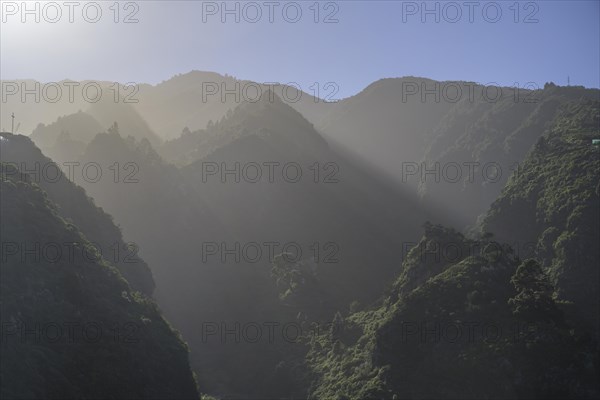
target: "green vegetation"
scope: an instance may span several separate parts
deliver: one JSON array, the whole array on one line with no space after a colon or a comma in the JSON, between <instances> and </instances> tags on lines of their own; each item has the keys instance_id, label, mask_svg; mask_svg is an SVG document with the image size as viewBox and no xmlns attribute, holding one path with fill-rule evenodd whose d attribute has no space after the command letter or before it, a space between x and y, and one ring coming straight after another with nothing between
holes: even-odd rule
<instances>
[{"instance_id":1,"label":"green vegetation","mask_svg":"<svg viewBox=\"0 0 600 400\"><path fill-rule=\"evenodd\" d=\"M188 363L188 349L179 336L163 318L156 304L146 296L133 290L115 267L100 256L93 245L76 226L62 218L57 207L40 187L31 181L29 175L7 173L7 164L2 163L1 180L1 232L3 251L1 269L1 297L2 355L0 370L2 378L1 397L6 399L29 398L151 398L155 399L176 398L198 399L196 384ZM43 249L50 243L73 243L73 253L55 258L36 252L29 254L6 252L10 243L31 249L37 244Z\"/></svg>"},{"instance_id":2,"label":"green vegetation","mask_svg":"<svg viewBox=\"0 0 600 400\"><path fill-rule=\"evenodd\" d=\"M520 167L512 176L502 194L482 220L483 237L470 240L454 230L426 224L424 238L408 254L399 277L378 308L347 315L337 338L325 334L314 339L307 361L317 377L311 398L592 398L598 397L598 335L597 326L599 243L599 187L600 157L590 140L598 135L600 108L599 103L586 99L560 106L544 133Z\"/></svg>"},{"instance_id":3,"label":"green vegetation","mask_svg":"<svg viewBox=\"0 0 600 400\"><path fill-rule=\"evenodd\" d=\"M490 240L472 241L449 229L428 225L420 243L412 249L392 292L378 308L349 315L341 323L335 335L328 333L314 339L307 361L317 377L316 384L311 390L310 398L358 399L365 398L551 398L593 397L598 395L596 343L590 342L589 337L569 326L552 295L552 286L536 260L520 261L511 248ZM422 249L434 245L441 250L450 243L469 252L454 255L431 260L424 256ZM412 285L408 275L420 283Z\"/></svg>"},{"instance_id":4,"label":"green vegetation","mask_svg":"<svg viewBox=\"0 0 600 400\"><path fill-rule=\"evenodd\" d=\"M570 308L569 316L579 319L578 324L585 324L589 329L598 330L598 304L599 296L597 283L600 278L598 266L600 262L599 234L600 226L600 182L600 152L590 144L593 137L597 137L600 131L600 103L592 101L583 101L565 105L552 123L545 135L541 137L521 167L512 176L502 194L494 203L482 221L482 230L495 233L498 238L519 247L524 256L534 257L541 263L556 289L556 296Z\"/></svg>"}]
</instances>

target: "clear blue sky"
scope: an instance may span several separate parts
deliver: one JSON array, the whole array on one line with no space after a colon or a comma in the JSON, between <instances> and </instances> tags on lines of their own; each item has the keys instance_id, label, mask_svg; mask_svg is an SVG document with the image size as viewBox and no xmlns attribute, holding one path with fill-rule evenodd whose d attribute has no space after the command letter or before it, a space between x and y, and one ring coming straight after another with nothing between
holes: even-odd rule
<instances>
[{"instance_id":1,"label":"clear blue sky","mask_svg":"<svg viewBox=\"0 0 600 400\"><path fill-rule=\"evenodd\" d=\"M505 85L533 82L541 86L548 81L565 84L569 75L572 84L600 88L600 1L556 1L518 2L519 14L515 14L514 1L476 2L470 23L469 7L462 1L456 1L462 15L458 18L455 6L439 1L439 23L435 22L436 14L424 15L426 21L422 22L422 2L384 1L354 1L320 2L318 20L315 24L314 1L298 1L303 14L297 23L286 22L283 12L284 1L274 8L273 23L269 22L269 8L260 0L261 18L255 23L250 22L256 15L256 9L239 1L240 23L234 21L235 15L228 15L225 24L221 20L221 2L183 1L138 1L127 9L121 4L118 23L114 23L113 1L99 1L103 14L97 23L85 22L81 6L73 12L74 23L68 22L68 9L60 1L62 16L58 23L49 23L57 15L51 7L43 11L40 4L40 22L36 23L33 15L26 15L26 23L21 22L22 10L14 11L8 2L20 6L21 2L2 1L3 20L0 32L0 78L5 79L30 78L48 82L67 78L158 83L176 74L196 70L208 70L256 81L298 82L305 91L314 82L337 82L340 91L337 97L348 97L379 78L412 75L442 80L464 80ZM140 22L127 24L121 22L132 11ZM287 8L286 18L293 21L296 10L293 5ZM331 12L338 23L322 23ZM498 22L492 23L496 16L496 3L502 12ZM86 15L93 20L95 9L89 8ZM427 6L433 10L437 2L428 1ZM528 16L538 22L524 23ZM234 8L236 2L228 2L228 7ZM215 5L220 9L211 15Z\"/></svg>"}]
</instances>

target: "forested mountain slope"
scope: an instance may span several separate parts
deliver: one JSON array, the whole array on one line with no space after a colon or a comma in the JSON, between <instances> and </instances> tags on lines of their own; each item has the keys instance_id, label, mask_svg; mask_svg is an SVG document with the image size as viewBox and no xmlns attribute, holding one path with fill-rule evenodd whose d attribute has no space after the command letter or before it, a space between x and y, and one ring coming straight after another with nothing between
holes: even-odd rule
<instances>
[{"instance_id":1,"label":"forested mountain slope","mask_svg":"<svg viewBox=\"0 0 600 400\"><path fill-rule=\"evenodd\" d=\"M113 264L106 260L76 225L63 219L57 206L40 186L31 181L32 177L3 162L1 168L1 235L2 239L1 288L2 357L0 363L2 398L54 398L58 399L105 398L198 399L195 380L189 367L187 347L163 317L154 302L139 292L134 291Z\"/></svg>"},{"instance_id":2,"label":"forested mountain slope","mask_svg":"<svg viewBox=\"0 0 600 400\"><path fill-rule=\"evenodd\" d=\"M313 370L314 381L309 398L500 398L595 398L599 392L596 376L598 371L598 343L592 339L587 330L576 328L568 323L570 309L554 300L551 280L538 262L532 259L520 260L512 248L489 239L469 240L459 233L442 227L426 224L425 233L419 244L412 249L404 263L402 272L390 292L379 307L337 318L329 332L313 337L312 348L306 360Z\"/></svg>"},{"instance_id":3,"label":"forested mountain slope","mask_svg":"<svg viewBox=\"0 0 600 400\"><path fill-rule=\"evenodd\" d=\"M138 255L138 249L135 243L125 242L122 234L111 217L90 198L83 189L72 182L76 177L89 179L97 173L96 169L86 171L85 166L72 161L66 167L61 163L55 163L41 152L28 137L6 133L1 133L4 139L0 148L0 161L7 163L8 173L17 169L30 173L32 181L45 191L52 202L56 204L59 214L77 226L105 257L114 260L114 264L128 281L133 289L141 291L148 295L152 295L155 285L151 272L147 264ZM107 164L98 172L111 173Z\"/></svg>"},{"instance_id":4,"label":"forested mountain slope","mask_svg":"<svg viewBox=\"0 0 600 400\"><path fill-rule=\"evenodd\" d=\"M570 102L600 99L600 90L580 87L560 87L550 83L533 90L536 86L505 87L479 84L472 82L435 81L423 78L404 77L377 81L358 94L330 106L315 126L326 138L378 168L380 172L399 183L407 183L418 191L421 197L446 209L446 223L462 228L467 225L473 225L477 216L486 211L499 194L509 178L558 113L560 106Z\"/></svg>"},{"instance_id":5,"label":"forested mountain slope","mask_svg":"<svg viewBox=\"0 0 600 400\"><path fill-rule=\"evenodd\" d=\"M598 290L600 254L600 146L592 144L592 140L600 137L600 102L588 101L564 105L544 136L540 138L522 166L515 172L501 195L494 203L482 220L482 230L494 233L499 239L520 247L523 253L540 261L556 286L558 299L573 302L573 313L598 330L598 305L600 298Z\"/></svg>"}]
</instances>

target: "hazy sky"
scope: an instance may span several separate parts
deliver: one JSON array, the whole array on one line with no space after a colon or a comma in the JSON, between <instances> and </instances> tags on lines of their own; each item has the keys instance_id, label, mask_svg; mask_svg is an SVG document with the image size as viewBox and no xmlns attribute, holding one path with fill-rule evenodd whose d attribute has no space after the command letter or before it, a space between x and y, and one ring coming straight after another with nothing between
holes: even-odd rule
<instances>
[{"instance_id":1,"label":"hazy sky","mask_svg":"<svg viewBox=\"0 0 600 400\"><path fill-rule=\"evenodd\" d=\"M542 87L547 80L566 85L568 75L572 83L592 87L600 87L600 9L598 0L586 1L521 1L515 6L515 1L480 2L326 1L270 2L143 1L119 2L118 15L113 1L77 2L73 9L65 2L28 2L33 14L24 14L21 2L2 1L2 24L0 32L0 77L4 79L31 78L47 82L69 79L94 79L111 81L158 83L176 74L196 70L208 70L256 81L296 82L306 91L314 83L336 82L339 88L338 98L354 94L379 78L413 75L443 80L451 79L510 85L532 82ZM129 14L137 22L123 23ZM224 7L238 12L223 14ZM425 6L434 12L425 15ZM102 16L96 17L97 8ZM71 9L73 22L69 22Z\"/></svg>"}]
</instances>

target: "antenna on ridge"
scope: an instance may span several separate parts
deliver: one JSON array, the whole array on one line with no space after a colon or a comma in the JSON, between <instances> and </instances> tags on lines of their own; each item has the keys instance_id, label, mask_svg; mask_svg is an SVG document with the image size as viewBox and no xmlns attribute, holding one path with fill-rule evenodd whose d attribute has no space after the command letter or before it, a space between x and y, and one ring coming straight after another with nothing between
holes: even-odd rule
<instances>
[{"instance_id":1,"label":"antenna on ridge","mask_svg":"<svg viewBox=\"0 0 600 400\"><path fill-rule=\"evenodd\" d=\"M13 111L11 114L12 121L11 122L11 133L14 134L14 120L15 116Z\"/></svg>"},{"instance_id":2,"label":"antenna on ridge","mask_svg":"<svg viewBox=\"0 0 600 400\"><path fill-rule=\"evenodd\" d=\"M567 80L568 80L567 86L570 86L570 77L569 75Z\"/></svg>"}]
</instances>

